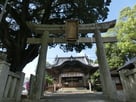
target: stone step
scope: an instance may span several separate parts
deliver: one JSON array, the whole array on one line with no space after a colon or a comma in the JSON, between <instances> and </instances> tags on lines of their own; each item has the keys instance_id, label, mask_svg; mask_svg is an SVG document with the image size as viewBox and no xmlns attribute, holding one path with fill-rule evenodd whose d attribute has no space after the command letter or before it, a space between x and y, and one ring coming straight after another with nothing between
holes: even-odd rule
<instances>
[{"instance_id":1,"label":"stone step","mask_svg":"<svg viewBox=\"0 0 136 102\"><path fill-rule=\"evenodd\" d=\"M80 87L78 88L62 88L57 91L58 92L65 92L63 93L68 92L80 92L78 93L83 92L89 93L88 92L90 91L85 88Z\"/></svg>"},{"instance_id":2,"label":"stone step","mask_svg":"<svg viewBox=\"0 0 136 102\"><path fill-rule=\"evenodd\" d=\"M80 94L82 93L78 94L79 93L75 94L54 94L50 96L43 97L41 101L42 102L121 102L119 101L114 101L116 100L113 101L106 98L106 96L105 96L101 93L84 93Z\"/></svg>"}]
</instances>

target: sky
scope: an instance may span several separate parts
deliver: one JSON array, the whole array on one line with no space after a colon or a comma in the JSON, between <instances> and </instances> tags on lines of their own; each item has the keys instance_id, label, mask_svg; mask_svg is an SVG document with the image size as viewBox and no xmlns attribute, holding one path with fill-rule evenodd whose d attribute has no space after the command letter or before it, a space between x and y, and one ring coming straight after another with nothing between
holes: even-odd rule
<instances>
[{"instance_id":1,"label":"sky","mask_svg":"<svg viewBox=\"0 0 136 102\"><path fill-rule=\"evenodd\" d=\"M61 49L60 50L58 46L55 48L48 49L47 56L47 62L51 63L52 65L54 60L54 59L56 56L61 57L65 57L74 56L72 57L80 56L84 56L84 55L88 56L88 58L93 60L97 59L96 55L95 54L96 48L95 43L91 49L87 49L80 52L81 53L72 52L64 53ZM129 6L130 7L134 7L132 6L136 5L136 0L112 0L112 1L109 7L110 10L107 21L113 20L118 18L121 10L124 8ZM35 74L36 69L38 60L38 57L36 57L33 61L26 65L23 71L25 74L26 72L26 76L24 77L29 77L31 73L32 74Z\"/></svg>"}]
</instances>

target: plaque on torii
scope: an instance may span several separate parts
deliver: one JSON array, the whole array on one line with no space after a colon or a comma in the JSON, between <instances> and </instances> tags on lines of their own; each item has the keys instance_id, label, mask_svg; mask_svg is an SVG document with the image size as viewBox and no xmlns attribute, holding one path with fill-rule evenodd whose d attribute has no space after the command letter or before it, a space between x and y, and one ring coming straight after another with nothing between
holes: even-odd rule
<instances>
[{"instance_id":1,"label":"plaque on torii","mask_svg":"<svg viewBox=\"0 0 136 102\"><path fill-rule=\"evenodd\" d=\"M45 75L45 68L47 52L48 43L73 43L77 42L82 43L94 43L95 41L97 48L97 54L100 71L101 82L103 90L103 93L109 97L110 98L116 98L117 96L115 86L112 82L112 81L109 69L106 58L105 50L104 49L103 42L117 42L116 37L109 37L103 38L101 37L101 33L105 32L110 28L114 27L116 22L116 20L115 20L108 22L101 23L83 24L79 24L78 21L71 20L67 20L69 21L66 21L66 24L60 25L53 25L41 24L37 24L27 23L28 27L32 30L31 31L36 33L37 34L42 34L42 37L40 38L28 38L27 42L30 44L41 44L40 54L39 55L39 59L36 72L35 80L34 84L35 83L32 93L30 93L30 98L32 95L32 99L40 99L43 87L43 83ZM94 38L78 38L78 33L86 34L89 33L94 33ZM63 39L61 38L51 38L50 39L49 34L65 34Z\"/></svg>"},{"instance_id":2,"label":"plaque on torii","mask_svg":"<svg viewBox=\"0 0 136 102\"><path fill-rule=\"evenodd\" d=\"M71 42L75 42L78 38L78 20L67 20L65 26L65 37L66 41Z\"/></svg>"}]
</instances>

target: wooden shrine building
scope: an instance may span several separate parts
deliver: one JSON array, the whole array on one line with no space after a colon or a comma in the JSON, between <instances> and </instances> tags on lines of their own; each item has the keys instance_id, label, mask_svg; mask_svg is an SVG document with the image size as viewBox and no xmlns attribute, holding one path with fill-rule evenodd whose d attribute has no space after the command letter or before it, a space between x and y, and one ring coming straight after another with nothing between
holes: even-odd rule
<instances>
[{"instance_id":1,"label":"wooden shrine building","mask_svg":"<svg viewBox=\"0 0 136 102\"><path fill-rule=\"evenodd\" d=\"M97 66L91 65L91 64L87 56L76 57L72 57L73 56L69 57L56 57L55 62L56 63L49 68L46 68L49 75L53 77L52 78L56 81L56 84L60 87L85 87L87 88L89 84L88 83L89 76L95 72L98 68L98 64Z\"/></svg>"}]
</instances>

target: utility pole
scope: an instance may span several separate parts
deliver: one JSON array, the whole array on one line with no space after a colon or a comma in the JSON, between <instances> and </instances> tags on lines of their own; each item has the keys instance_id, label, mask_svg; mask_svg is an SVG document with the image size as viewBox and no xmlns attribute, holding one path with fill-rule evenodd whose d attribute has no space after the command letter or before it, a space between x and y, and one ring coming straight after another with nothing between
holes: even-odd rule
<instances>
[{"instance_id":1,"label":"utility pole","mask_svg":"<svg viewBox=\"0 0 136 102\"><path fill-rule=\"evenodd\" d=\"M6 0L1 13L0 16L0 23L2 19L5 11L6 9L7 3L8 5L8 0Z\"/></svg>"}]
</instances>

